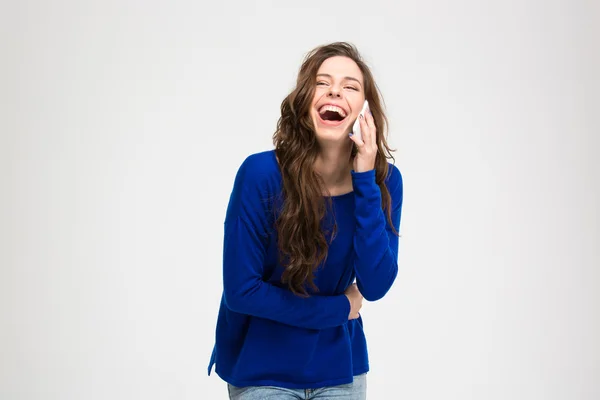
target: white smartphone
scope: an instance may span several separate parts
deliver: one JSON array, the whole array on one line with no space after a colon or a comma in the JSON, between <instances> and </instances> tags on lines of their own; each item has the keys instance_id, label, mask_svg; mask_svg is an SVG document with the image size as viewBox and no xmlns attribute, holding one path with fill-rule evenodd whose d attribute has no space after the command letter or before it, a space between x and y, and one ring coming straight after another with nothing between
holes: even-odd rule
<instances>
[{"instance_id":1,"label":"white smartphone","mask_svg":"<svg viewBox=\"0 0 600 400\"><path fill-rule=\"evenodd\" d=\"M353 135L362 140L362 136L360 124L360 115L364 116L367 110L369 110L368 102L366 99L363 106L359 114L359 118L357 118L354 124L352 129Z\"/></svg>"}]
</instances>

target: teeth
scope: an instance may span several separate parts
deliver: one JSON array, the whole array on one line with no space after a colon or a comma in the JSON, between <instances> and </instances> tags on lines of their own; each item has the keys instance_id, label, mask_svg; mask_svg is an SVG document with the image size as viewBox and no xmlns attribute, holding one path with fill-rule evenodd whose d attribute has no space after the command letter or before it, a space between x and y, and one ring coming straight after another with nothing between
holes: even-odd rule
<instances>
[{"instance_id":1,"label":"teeth","mask_svg":"<svg viewBox=\"0 0 600 400\"><path fill-rule=\"evenodd\" d=\"M324 105L319 111L319 113L322 114L327 111L331 111L336 112L345 118L346 116L346 112L345 114L344 110L339 107L331 105Z\"/></svg>"}]
</instances>

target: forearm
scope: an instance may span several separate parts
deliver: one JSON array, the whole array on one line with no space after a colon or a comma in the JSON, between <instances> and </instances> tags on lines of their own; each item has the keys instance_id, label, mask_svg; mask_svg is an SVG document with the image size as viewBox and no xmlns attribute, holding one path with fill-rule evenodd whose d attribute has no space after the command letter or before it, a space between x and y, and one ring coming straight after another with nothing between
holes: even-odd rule
<instances>
[{"instance_id":1,"label":"forearm","mask_svg":"<svg viewBox=\"0 0 600 400\"><path fill-rule=\"evenodd\" d=\"M364 227L357 227L354 239L355 257L355 262L354 266L359 290L368 301L376 301L383 297L391 287L398 273L397 254L390 240L390 235L385 226L386 225L385 216L380 211L379 225L371 229Z\"/></svg>"},{"instance_id":2,"label":"forearm","mask_svg":"<svg viewBox=\"0 0 600 400\"><path fill-rule=\"evenodd\" d=\"M225 303L232 311L272 320L294 326L312 329L322 329L341 325L347 322L350 311L350 303L345 295L327 296L313 295L309 297L300 297L288 290L263 281L261 273L264 256L262 248L258 245L260 240L242 219L238 218L226 224L225 229L224 260L224 289Z\"/></svg>"},{"instance_id":3,"label":"forearm","mask_svg":"<svg viewBox=\"0 0 600 400\"><path fill-rule=\"evenodd\" d=\"M347 322L350 311L350 303L345 295L329 296L321 296L315 295L305 298L300 297L287 290L262 281L256 281L246 287L234 289L225 290L225 303L231 310L236 312L272 320L293 326L311 329L323 329L341 325Z\"/></svg>"},{"instance_id":4,"label":"forearm","mask_svg":"<svg viewBox=\"0 0 600 400\"><path fill-rule=\"evenodd\" d=\"M397 253L398 247L398 238L393 231L381 206L381 192L375 181L375 170L353 174L353 181L355 188L355 211L356 225L354 238L355 260L355 270L360 291L367 300L374 301L383 297L391 287L398 273ZM392 223L395 229L399 231L400 209L399 204L392 212Z\"/></svg>"}]
</instances>

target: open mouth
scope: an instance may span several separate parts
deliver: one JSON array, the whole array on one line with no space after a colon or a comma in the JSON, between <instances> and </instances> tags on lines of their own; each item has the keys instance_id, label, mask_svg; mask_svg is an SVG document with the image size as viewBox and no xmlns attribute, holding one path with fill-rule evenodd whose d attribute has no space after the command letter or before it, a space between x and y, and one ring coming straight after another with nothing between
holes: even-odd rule
<instances>
[{"instance_id":1,"label":"open mouth","mask_svg":"<svg viewBox=\"0 0 600 400\"><path fill-rule=\"evenodd\" d=\"M319 115L321 120L334 124L338 124L342 122L347 116L346 112L341 108L336 106L330 105L325 105L319 109Z\"/></svg>"}]
</instances>

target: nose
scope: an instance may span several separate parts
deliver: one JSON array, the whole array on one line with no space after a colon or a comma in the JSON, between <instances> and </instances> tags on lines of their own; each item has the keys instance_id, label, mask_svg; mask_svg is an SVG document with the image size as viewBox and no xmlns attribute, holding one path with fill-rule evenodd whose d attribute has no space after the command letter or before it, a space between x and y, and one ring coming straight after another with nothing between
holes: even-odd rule
<instances>
[{"instance_id":1,"label":"nose","mask_svg":"<svg viewBox=\"0 0 600 400\"><path fill-rule=\"evenodd\" d=\"M333 88L331 88L328 94L328 98L329 97L341 98L341 93Z\"/></svg>"}]
</instances>

